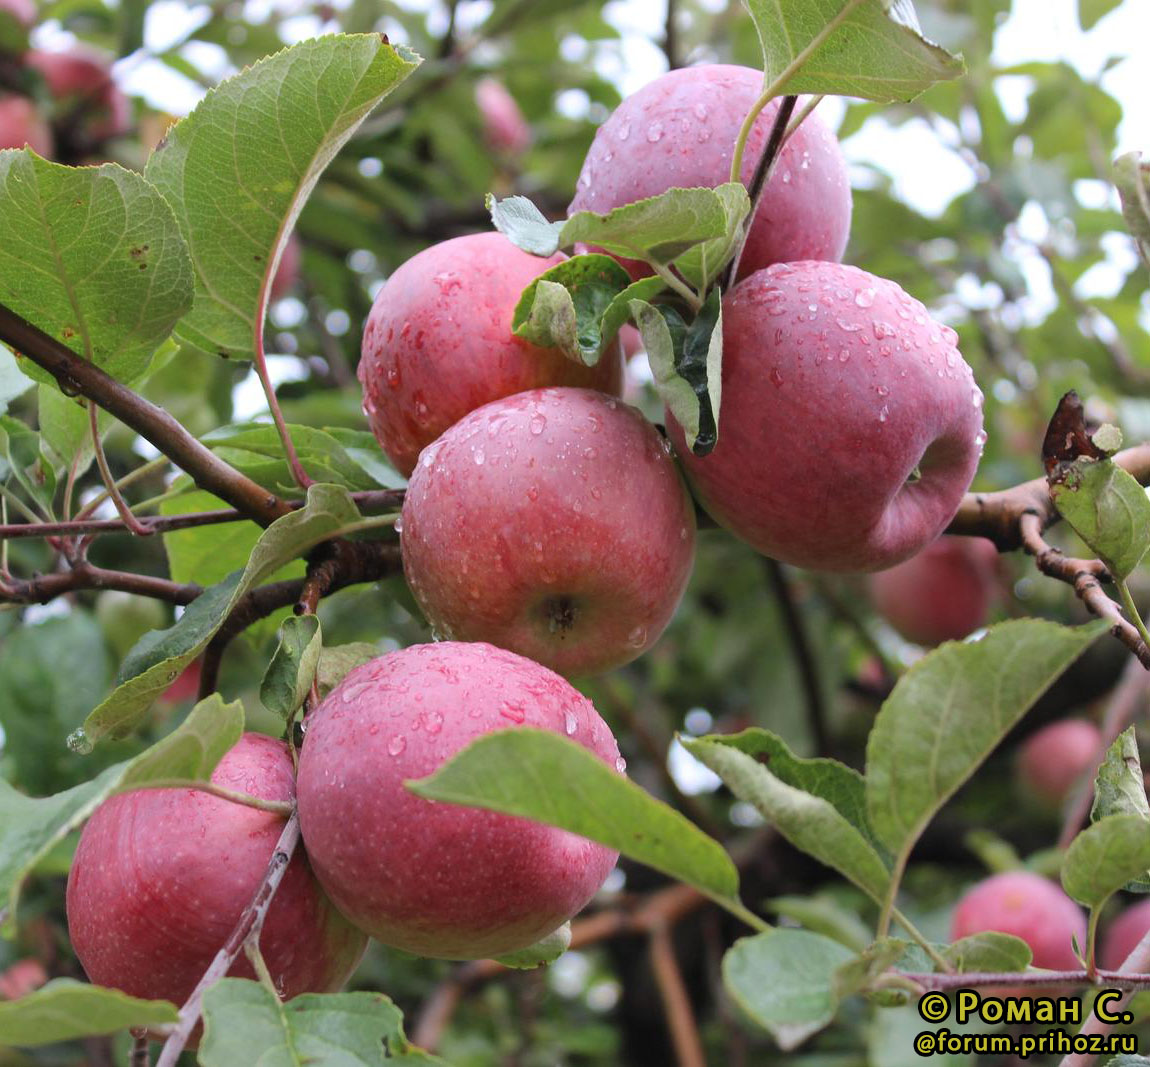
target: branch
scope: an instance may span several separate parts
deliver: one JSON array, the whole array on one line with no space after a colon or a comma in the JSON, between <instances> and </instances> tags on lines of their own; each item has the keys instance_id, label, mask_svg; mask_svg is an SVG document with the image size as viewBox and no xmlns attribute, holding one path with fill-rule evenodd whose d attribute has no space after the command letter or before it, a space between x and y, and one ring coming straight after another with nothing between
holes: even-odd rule
<instances>
[{"instance_id":1,"label":"branch","mask_svg":"<svg viewBox=\"0 0 1150 1067\"><path fill-rule=\"evenodd\" d=\"M893 973L916 984L926 991L943 991L964 988L976 988L1000 986L1022 986L1037 988L1071 985L1082 987L1096 986L1130 990L1150 988L1150 973L1128 973L1127 960L1119 971L1096 971L1092 974L1085 969L1058 971L999 972L989 973L970 972L951 974L938 973L922 974L897 971ZM1120 1012L1122 1008L1111 1005L1110 1010Z\"/></svg>"},{"instance_id":2,"label":"branch","mask_svg":"<svg viewBox=\"0 0 1150 1067\"><path fill-rule=\"evenodd\" d=\"M706 1059L692 1007L675 954L668 926L662 925L652 932L648 945L650 962L662 1002L667 1025L670 1031L678 1067L706 1067Z\"/></svg>"},{"instance_id":3,"label":"branch","mask_svg":"<svg viewBox=\"0 0 1150 1067\"><path fill-rule=\"evenodd\" d=\"M219 497L262 525L267 525L290 510L281 500L229 465L187 431L182 425L163 409L140 396L7 307L0 304L0 339L55 377L62 392L71 396L82 395L111 414L152 444L192 477L197 485Z\"/></svg>"},{"instance_id":4,"label":"branch","mask_svg":"<svg viewBox=\"0 0 1150 1067\"><path fill-rule=\"evenodd\" d=\"M211 963L189 998L180 1010L178 1022L165 1043L155 1067L174 1067L202 1014L202 1001L205 991L226 975L251 936L258 937L265 915L286 872L299 841L299 814L294 812L285 824L264 876L249 904L244 910L230 936Z\"/></svg>"},{"instance_id":5,"label":"branch","mask_svg":"<svg viewBox=\"0 0 1150 1067\"><path fill-rule=\"evenodd\" d=\"M86 589L117 590L166 601L179 605L188 605L202 593L202 587L194 583L181 584L162 578L101 568L81 560L70 570L35 576L28 580L0 579L0 602L29 604L46 603L62 595Z\"/></svg>"}]
</instances>

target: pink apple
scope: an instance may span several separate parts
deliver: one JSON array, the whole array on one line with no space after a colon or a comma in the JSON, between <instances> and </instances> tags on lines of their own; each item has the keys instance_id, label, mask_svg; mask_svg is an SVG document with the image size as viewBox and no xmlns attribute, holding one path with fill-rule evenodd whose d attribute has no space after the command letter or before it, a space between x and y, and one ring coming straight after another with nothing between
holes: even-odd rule
<instances>
[{"instance_id":1,"label":"pink apple","mask_svg":"<svg viewBox=\"0 0 1150 1067\"><path fill-rule=\"evenodd\" d=\"M635 659L655 642L673 615L692 571L695 535L694 511L665 439L632 407L591 389L551 388L522 393L473 411L424 450L409 483L402 514L402 548L406 579L435 629L453 639L491 641L572 677L600 673Z\"/></svg>"},{"instance_id":2,"label":"pink apple","mask_svg":"<svg viewBox=\"0 0 1150 1067\"><path fill-rule=\"evenodd\" d=\"M960 640L985 625L997 590L998 553L993 543L983 538L942 536L908 560L871 576L869 582L871 596L876 610L905 640L931 648L947 640Z\"/></svg>"},{"instance_id":3,"label":"pink apple","mask_svg":"<svg viewBox=\"0 0 1150 1067\"><path fill-rule=\"evenodd\" d=\"M640 331L633 324L626 324L619 330L619 339L624 357L628 361L637 355L645 351L645 346Z\"/></svg>"},{"instance_id":4,"label":"pink apple","mask_svg":"<svg viewBox=\"0 0 1150 1067\"><path fill-rule=\"evenodd\" d=\"M577 385L618 393L622 386L621 355L614 344L595 367L588 368L566 358L558 349L537 347L512 334L512 315L523 289L540 274L562 260L560 254L545 260L521 251L500 233L484 233L452 239L423 250L395 271L377 295L365 326L359 375L364 391L364 409L379 445L403 474L410 475L421 449L474 408L501 397L545 385Z\"/></svg>"},{"instance_id":5,"label":"pink apple","mask_svg":"<svg viewBox=\"0 0 1150 1067\"><path fill-rule=\"evenodd\" d=\"M956 346L955 331L932 320L924 307L894 283L853 267L812 261L772 266L745 279L724 297L722 391L718 441L712 453L702 458L687 450L681 429L668 415L668 428L698 499L717 521L759 551L787 563L827 571L869 571L890 567L912 556L938 537L955 513L975 473L983 444L981 393Z\"/></svg>"},{"instance_id":6,"label":"pink apple","mask_svg":"<svg viewBox=\"0 0 1150 1067\"><path fill-rule=\"evenodd\" d=\"M0 1000L16 1000L28 995L47 983L49 977L43 965L38 959L27 957L16 961L0 974Z\"/></svg>"},{"instance_id":7,"label":"pink apple","mask_svg":"<svg viewBox=\"0 0 1150 1067\"><path fill-rule=\"evenodd\" d=\"M1102 758L1100 750L1102 743L1101 732L1093 722L1078 718L1052 723L1038 730L1027 738L1018 752L1017 763L1018 778L1025 792L1049 807L1060 807L1077 784L1090 772L1095 771Z\"/></svg>"},{"instance_id":8,"label":"pink apple","mask_svg":"<svg viewBox=\"0 0 1150 1067\"><path fill-rule=\"evenodd\" d=\"M531 131L516 100L502 83L495 78L485 77L477 83L475 91L476 104L480 114L485 140L494 151L511 156L521 155L530 145L532 138Z\"/></svg>"},{"instance_id":9,"label":"pink apple","mask_svg":"<svg viewBox=\"0 0 1150 1067\"><path fill-rule=\"evenodd\" d=\"M577 191L567 213L588 210L599 213L679 187L714 187L729 181L732 154L740 126L763 89L763 72L742 66L711 64L670 71L626 99L597 131L578 180ZM774 263L808 259L840 260L845 249L851 218L851 196L845 160L833 134L816 112L808 117L785 144L754 219L740 265L739 278ZM779 104L775 99L757 118L743 156L741 179L749 183L769 135ZM623 262L635 278L651 272L643 263L628 260Z\"/></svg>"},{"instance_id":10,"label":"pink apple","mask_svg":"<svg viewBox=\"0 0 1150 1067\"><path fill-rule=\"evenodd\" d=\"M380 657L351 671L310 716L299 768L298 791L302 833L320 881L342 913L379 941L409 952L437 958L478 958L506 954L534 943L578 912L598 889L618 858L612 850L553 827L480 809L432 802L408 792L403 782L428 776L469 742L496 729L526 726L550 730L575 740L609 764L621 768L616 741L589 701L556 674L516 654L484 644L443 643L412 647Z\"/></svg>"},{"instance_id":11,"label":"pink apple","mask_svg":"<svg viewBox=\"0 0 1150 1067\"><path fill-rule=\"evenodd\" d=\"M298 236L293 232L289 237L284 249L275 275L272 281L269 295L272 302L282 299L290 293L298 280L301 261L301 246Z\"/></svg>"},{"instance_id":12,"label":"pink apple","mask_svg":"<svg viewBox=\"0 0 1150 1067\"><path fill-rule=\"evenodd\" d=\"M139 997L184 1002L233 928L261 881L285 822L283 817L191 789L145 789L111 797L92 816L81 835L67 886L67 918L73 947L91 981ZM366 938L335 910L315 880L303 849L297 850L267 914L259 945L274 980L286 1000L305 992L335 991L351 974L365 950ZM249 732L224 757L211 777L216 784L267 800L291 801L294 794L293 763L285 743ZM232 976L256 977L243 955L229 972Z\"/></svg>"},{"instance_id":13,"label":"pink apple","mask_svg":"<svg viewBox=\"0 0 1150 1067\"><path fill-rule=\"evenodd\" d=\"M1035 873L1019 870L997 874L978 883L961 898L952 915L951 936L953 940L986 931L996 931L1012 935L1025 941L1031 948L1034 967L1057 970L1077 969L1080 965L1074 953L1072 938L1076 938L1080 949L1086 949L1086 921L1082 910L1058 885ZM1026 988L995 988L984 991L999 997L1027 995Z\"/></svg>"},{"instance_id":14,"label":"pink apple","mask_svg":"<svg viewBox=\"0 0 1150 1067\"><path fill-rule=\"evenodd\" d=\"M27 97L16 95L0 96L0 148L22 149L26 146L42 156L51 158L54 150L53 138L50 128L40 115L33 101Z\"/></svg>"},{"instance_id":15,"label":"pink apple","mask_svg":"<svg viewBox=\"0 0 1150 1067\"><path fill-rule=\"evenodd\" d=\"M36 22L38 12L36 3L32 0L0 0L0 12L8 14L24 27L29 28Z\"/></svg>"},{"instance_id":16,"label":"pink apple","mask_svg":"<svg viewBox=\"0 0 1150 1067\"><path fill-rule=\"evenodd\" d=\"M1125 909L1109 926L1103 939L1098 959L1101 967L1108 970L1118 970L1150 928L1150 898L1144 898Z\"/></svg>"},{"instance_id":17,"label":"pink apple","mask_svg":"<svg viewBox=\"0 0 1150 1067\"><path fill-rule=\"evenodd\" d=\"M108 61L98 54L82 49L74 49L66 52L49 52L34 50L28 53L27 63L42 74L50 92L57 102L57 122L66 127L79 125L88 141L100 142L123 135L131 128L131 108L128 100L114 82Z\"/></svg>"}]
</instances>

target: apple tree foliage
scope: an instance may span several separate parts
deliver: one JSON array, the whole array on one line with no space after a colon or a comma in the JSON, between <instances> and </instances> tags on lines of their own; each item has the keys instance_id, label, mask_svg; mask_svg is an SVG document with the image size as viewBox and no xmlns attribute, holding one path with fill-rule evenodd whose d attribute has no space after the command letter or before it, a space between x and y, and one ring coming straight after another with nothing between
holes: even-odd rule
<instances>
[{"instance_id":1,"label":"apple tree foliage","mask_svg":"<svg viewBox=\"0 0 1150 1067\"><path fill-rule=\"evenodd\" d=\"M657 273L635 284L608 255L575 255L534 282L516 308L516 331L590 365L628 320L640 326L651 371L636 400L655 421L666 403L703 453L721 431L719 287L751 205L741 184L677 191L609 213L560 219L595 126L620 99L609 70L620 36L602 4L577 0L435 7L360 1L308 7L309 41L293 21L231 4L206 13L151 58L192 83L213 81L224 56L235 73L174 126L137 99L132 134L104 146L101 158L51 162L24 151L0 152L0 305L99 371L104 395L126 387L152 404L92 412L90 379L49 373L3 317L0 359L0 505L5 526L110 517L101 465L119 482L136 518L201 516L148 535L8 537L0 555L0 915L0 977L34 959L47 983L0 1004L0 1063L127 1062L131 1028L171 1026L179 1006L86 985L64 937L63 883L79 826L105 797L158 780L203 781L245 727L280 734L307 699L378 653L431 638L399 573L360 575L298 620L270 591L298 581L337 538L393 544L400 479L365 428L355 376L359 330L380 281L422 246L492 225L540 256L586 244L650 263ZM1004 556L1006 604L985 636L918 656L873 615L856 579L789 571L718 531L707 532L678 618L647 657L583 687L620 738L630 778L613 774L572 741L522 728L487 735L412 789L424 797L534 818L605 843L625 857L598 905L619 924L596 937L579 925L498 968L417 960L374 946L346 992L280 1002L261 984L229 978L207 992L198 1062L429 1063L416 1037L449 1063L692 1063L696 1048L712 1062L901 1064L920 1025L912 991L931 974L1023 971L1031 959L1024 942L994 933L947 945L947 916L963 887L989 869L1025 866L1054 876L1091 913L1086 960L1120 893L1150 886L1150 816L1132 734L1102 762L1091 823L1055 852L1059 821L1017 802L1009 768L1020 737L1071 710L1113 708L1141 667L1063 585L1041 576L1019 551ZM1150 348L1146 296L1150 177L1137 152L1110 163L1122 109L1099 83L1067 64L1035 61L1003 71L989 55L1011 0L921 1L799 0L726 6L671 0L671 19L651 36L672 66L700 57L760 67L769 94L844 96L841 140L867 129L927 129L971 168L971 183L935 215L899 196L899 174L858 167L848 261L895 280L952 324L985 392L989 439L975 490L1004 490L1041 474L1043 432L1063 393L1076 389L1092 422L1121 427L1129 444L1150 439ZM1150 505L1138 480L1109 457L1120 447L1111 428L1047 471L1066 550L1102 562L1127 613L1149 600ZM82 1L48 11L79 37L139 63L149 4ZM534 143L520 156L490 149L474 106L475 81L492 73L507 83L529 119ZM302 244L302 270L286 299L270 300L270 285L293 230ZM277 423L247 418L257 377L280 372ZM175 687L226 648L215 690L202 700ZM1085 29L1120 5L1078 2ZM19 54L21 29L2 11L5 52ZM674 923L671 964L654 949ZM247 517L211 521L239 500ZM176 445L158 410L184 428ZM689 894L663 913L672 884ZM678 973L688 1007L667 990Z\"/></svg>"}]
</instances>

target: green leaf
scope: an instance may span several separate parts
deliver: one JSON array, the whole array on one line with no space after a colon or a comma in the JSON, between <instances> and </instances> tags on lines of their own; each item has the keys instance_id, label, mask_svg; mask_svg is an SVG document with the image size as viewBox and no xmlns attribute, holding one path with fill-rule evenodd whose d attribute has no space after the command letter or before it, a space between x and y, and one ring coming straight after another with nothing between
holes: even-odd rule
<instances>
[{"instance_id":1,"label":"green leaf","mask_svg":"<svg viewBox=\"0 0 1150 1067\"><path fill-rule=\"evenodd\" d=\"M873 979L886 971L916 947L907 941L895 938L885 937L869 945L860 955L848 960L835 969L832 979L832 988L837 999L842 1000L868 987Z\"/></svg>"},{"instance_id":2,"label":"green leaf","mask_svg":"<svg viewBox=\"0 0 1150 1067\"><path fill-rule=\"evenodd\" d=\"M195 273L195 305L175 331L182 342L201 351L239 359L252 359L260 340L268 292L287 238L303 205L329 162L378 103L417 66L417 56L390 46L380 34L328 36L306 41L259 61L211 91L193 112L173 127L150 157L144 172L169 201L191 252Z\"/></svg>"},{"instance_id":3,"label":"green leaf","mask_svg":"<svg viewBox=\"0 0 1150 1067\"><path fill-rule=\"evenodd\" d=\"M936 82L956 78L964 72L963 61L922 36L911 0L769 0L746 0L763 49L765 82L774 85L778 94L835 94L885 102L908 101ZM832 22L845 12L845 16L831 29ZM791 70L784 83L776 84ZM802 57L797 69L791 68Z\"/></svg>"},{"instance_id":4,"label":"green leaf","mask_svg":"<svg viewBox=\"0 0 1150 1067\"><path fill-rule=\"evenodd\" d=\"M258 1064L262 1067L297 1067L301 1064L379 1067L385 1060L390 1066L443 1063L410 1045L403 1033L401 1013L388 997L380 993L303 994L284 1004L259 982L227 977L209 988L204 995L204 1033L198 1060L205 1067L234 1067L238 1064Z\"/></svg>"},{"instance_id":5,"label":"green leaf","mask_svg":"<svg viewBox=\"0 0 1150 1067\"><path fill-rule=\"evenodd\" d=\"M1150 498L1135 478L1111 460L1094 460L1083 457L1076 460L1060 473L1050 487L1051 497L1058 511L1118 580L1125 579L1137 566L1150 546Z\"/></svg>"},{"instance_id":6,"label":"green leaf","mask_svg":"<svg viewBox=\"0 0 1150 1067\"><path fill-rule=\"evenodd\" d=\"M846 877L875 900L882 901L889 885L890 874L882 859L861 832L828 800L785 783L768 768L738 748L711 738L693 739L681 738L684 747L721 778L737 797L751 804L793 845Z\"/></svg>"},{"instance_id":7,"label":"green leaf","mask_svg":"<svg viewBox=\"0 0 1150 1067\"><path fill-rule=\"evenodd\" d=\"M959 972L1002 973L1023 971L1031 964L1032 952L1027 942L1009 934L993 931L987 931L962 938L941 950L942 956Z\"/></svg>"},{"instance_id":8,"label":"green leaf","mask_svg":"<svg viewBox=\"0 0 1150 1067\"><path fill-rule=\"evenodd\" d=\"M1140 814L1108 816L1094 823L1077 835L1066 852L1061 874L1063 888L1072 898L1093 909L1099 908L1110 896L1132 880L1143 877L1150 866L1150 821Z\"/></svg>"},{"instance_id":9,"label":"green leaf","mask_svg":"<svg viewBox=\"0 0 1150 1067\"><path fill-rule=\"evenodd\" d=\"M172 628L146 633L121 666L115 690L88 716L83 727L93 743L105 737L122 737L133 731L152 703L194 658L202 652L238 600L250 589L321 542L354 530L359 526L360 515L347 492L342 487L318 484L309 487L306 506L278 519L261 534L243 571L233 574L205 590L186 610Z\"/></svg>"},{"instance_id":10,"label":"green leaf","mask_svg":"<svg viewBox=\"0 0 1150 1067\"><path fill-rule=\"evenodd\" d=\"M512 323L515 334L541 347L557 347L571 360L589 366L597 364L607 346L613 340L615 331L608 332L604 318L605 311L631 283L629 274L615 259L602 254L586 254L569 258L551 268L534 280L524 291L514 311Z\"/></svg>"},{"instance_id":11,"label":"green leaf","mask_svg":"<svg viewBox=\"0 0 1150 1067\"><path fill-rule=\"evenodd\" d=\"M1102 621L1071 629L1038 619L1021 619L994 626L976 642L944 644L921 659L904 674L878 714L867 744L866 785L870 819L878 838L895 854L906 855L934 815L971 775L1055 679L1108 627Z\"/></svg>"},{"instance_id":12,"label":"green leaf","mask_svg":"<svg viewBox=\"0 0 1150 1067\"><path fill-rule=\"evenodd\" d=\"M67 791L44 798L29 798L0 778L0 899L6 900L4 931L11 933L23 880L40 859L69 833L79 827L105 798L157 779L207 780L222 756L237 742L243 730L243 711L240 702L225 704L216 693L194 707L182 725L165 738L128 762L109 767L92 780Z\"/></svg>"},{"instance_id":13,"label":"green leaf","mask_svg":"<svg viewBox=\"0 0 1150 1067\"><path fill-rule=\"evenodd\" d=\"M567 950L571 941L571 927L569 921L553 932L534 944L511 954L497 957L497 961L506 967L517 969L534 969L553 962Z\"/></svg>"},{"instance_id":14,"label":"green leaf","mask_svg":"<svg viewBox=\"0 0 1150 1067\"><path fill-rule=\"evenodd\" d=\"M12 475L44 514L51 515L57 480L51 463L46 462L41 452L41 436L17 419L7 415L0 416L0 481Z\"/></svg>"},{"instance_id":15,"label":"green leaf","mask_svg":"<svg viewBox=\"0 0 1150 1067\"><path fill-rule=\"evenodd\" d=\"M644 340L657 393L682 428L688 445L696 455L707 455L717 442L719 409L721 397L722 323L721 294L717 288L711 290L703 307L692 323L686 324L675 309L666 305L652 305L640 300L631 300L630 310Z\"/></svg>"},{"instance_id":16,"label":"green leaf","mask_svg":"<svg viewBox=\"0 0 1150 1067\"><path fill-rule=\"evenodd\" d=\"M1141 162L1141 152L1130 152L1116 159L1113 166L1115 183L1121 199L1124 221L1135 241L1144 263L1150 268L1150 163Z\"/></svg>"},{"instance_id":17,"label":"green leaf","mask_svg":"<svg viewBox=\"0 0 1150 1067\"><path fill-rule=\"evenodd\" d=\"M260 699L268 710L288 720L305 701L315 677L322 644L322 637L319 619L314 615L287 618L281 626L279 644L270 662L261 684Z\"/></svg>"},{"instance_id":18,"label":"green leaf","mask_svg":"<svg viewBox=\"0 0 1150 1067\"><path fill-rule=\"evenodd\" d=\"M33 1047L98 1035L111 1034L130 1028L172 1023L178 1021L178 1008L173 1004L162 1000L150 1001L131 997L118 991L60 977L25 997L12 1001L0 1001L0 1046Z\"/></svg>"},{"instance_id":19,"label":"green leaf","mask_svg":"<svg viewBox=\"0 0 1150 1067\"><path fill-rule=\"evenodd\" d=\"M702 241L726 237L727 215L724 200L711 188L672 188L659 195L620 206L605 214L588 211L577 212L564 223L559 235L560 248L568 248L580 243L595 245L613 254L665 265Z\"/></svg>"},{"instance_id":20,"label":"green leaf","mask_svg":"<svg viewBox=\"0 0 1150 1067\"><path fill-rule=\"evenodd\" d=\"M0 415L6 413L9 404L25 392L35 383L21 371L13 354L6 346L0 343Z\"/></svg>"},{"instance_id":21,"label":"green leaf","mask_svg":"<svg viewBox=\"0 0 1150 1067\"><path fill-rule=\"evenodd\" d=\"M827 892L811 896L786 896L773 898L767 902L767 910L796 922L809 931L831 938L851 950L860 953L872 942L872 931L855 912L843 906Z\"/></svg>"},{"instance_id":22,"label":"green leaf","mask_svg":"<svg viewBox=\"0 0 1150 1067\"><path fill-rule=\"evenodd\" d=\"M784 1051L792 1050L832 1021L839 1003L833 984L837 969L855 958L855 954L834 941L808 931L780 929L737 940L724 956L722 970L725 988L748 1017L767 1030Z\"/></svg>"},{"instance_id":23,"label":"green leaf","mask_svg":"<svg viewBox=\"0 0 1150 1067\"><path fill-rule=\"evenodd\" d=\"M379 646L366 642L355 642L331 647L323 647L319 656L316 673L316 679L322 698L340 683L345 676L356 667L376 658L382 654Z\"/></svg>"},{"instance_id":24,"label":"green leaf","mask_svg":"<svg viewBox=\"0 0 1150 1067\"><path fill-rule=\"evenodd\" d=\"M478 807L536 820L587 837L696 888L716 899L733 900L738 888L738 872L722 847L678 812L652 796L576 742L548 731L522 727L496 731L471 742L428 778L406 783L410 791L429 799Z\"/></svg>"},{"instance_id":25,"label":"green leaf","mask_svg":"<svg viewBox=\"0 0 1150 1067\"><path fill-rule=\"evenodd\" d=\"M145 371L154 353L192 303L192 265L172 210L159 191L141 176L114 164L74 168L55 164L26 150L0 152L0 230L6 237L0 244L0 287L5 305L114 377L131 383ZM39 381L55 384L56 379L25 360L21 369Z\"/></svg>"},{"instance_id":26,"label":"green leaf","mask_svg":"<svg viewBox=\"0 0 1150 1067\"><path fill-rule=\"evenodd\" d=\"M1134 726L1130 726L1118 736L1109 748L1096 774L1091 818L1092 822L1117 814L1135 814L1150 819L1150 802L1147 797Z\"/></svg>"},{"instance_id":27,"label":"green leaf","mask_svg":"<svg viewBox=\"0 0 1150 1067\"><path fill-rule=\"evenodd\" d=\"M1078 0L1078 19L1083 30L1089 30L1108 13L1120 5L1121 0Z\"/></svg>"},{"instance_id":28,"label":"green leaf","mask_svg":"<svg viewBox=\"0 0 1150 1067\"><path fill-rule=\"evenodd\" d=\"M563 227L563 222L551 223L527 197L513 196L500 200L488 193L485 202L495 228L519 248L531 254L543 257L551 257L559 248L559 234Z\"/></svg>"},{"instance_id":29,"label":"green leaf","mask_svg":"<svg viewBox=\"0 0 1150 1067\"><path fill-rule=\"evenodd\" d=\"M742 233L742 225L750 211L750 201L747 189L740 181L717 186L714 191L720 201L726 218L724 235L694 246L674 261L675 268L700 292L705 292L718 277L732 257Z\"/></svg>"}]
</instances>

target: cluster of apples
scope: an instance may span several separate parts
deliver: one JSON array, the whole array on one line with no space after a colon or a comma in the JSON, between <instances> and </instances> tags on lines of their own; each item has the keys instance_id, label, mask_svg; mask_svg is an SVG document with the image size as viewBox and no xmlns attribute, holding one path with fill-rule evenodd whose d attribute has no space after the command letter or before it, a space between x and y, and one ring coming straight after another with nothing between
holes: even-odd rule
<instances>
[{"instance_id":1,"label":"cluster of apples","mask_svg":"<svg viewBox=\"0 0 1150 1067\"><path fill-rule=\"evenodd\" d=\"M298 799L304 850L295 858L295 889L277 895L264 934L264 956L284 993L337 985L355 964L366 934L410 952L450 958L498 955L526 947L584 907L617 859L612 851L554 829L487 812L433 804L404 791L403 780L425 776L470 740L496 728L536 725L580 743L623 774L617 743L590 703L564 679L608 671L644 653L670 622L693 568L696 512L674 452L698 501L718 522L757 549L792 564L836 571L868 571L897 564L932 543L951 519L978 463L982 442L981 395L948 330L894 283L841 264L852 209L845 164L834 135L812 114L787 141L750 230L739 281L723 298L723 384L718 445L708 457L692 455L670 416L667 436L621 400L622 356L618 342L591 368L513 335L511 315L524 287L561 258L534 258L497 233L459 237L428 248L398 268L381 288L366 323L359 371L367 418L385 453L410 480L398 528L407 580L441 641L385 655L352 671L310 715L295 783L286 747L248 736L215 773L248 793ZM69 919L76 951L92 979L141 995L182 999L258 883L281 817L186 790L129 794L104 804L84 831L69 884ZM570 209L604 211L673 186L716 186L725 181L738 128L761 90L760 71L713 64L669 73L624 102L596 134ZM749 139L746 179L770 132L775 107L767 107ZM161 947L180 965L155 966Z\"/></svg>"},{"instance_id":2,"label":"cluster of apples","mask_svg":"<svg viewBox=\"0 0 1150 1067\"><path fill-rule=\"evenodd\" d=\"M42 156L72 163L84 162L106 142L129 132L132 119L129 101L113 81L108 60L96 53L79 47L55 53L33 49L14 55L8 52L19 82L19 92L9 85L0 95L0 148L21 148L28 146ZM0 19L24 37L37 19L37 6L33 0L0 0ZM47 99L47 109L38 104L37 96Z\"/></svg>"}]
</instances>

